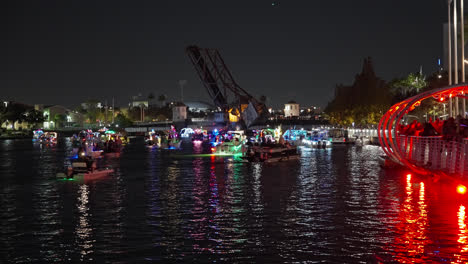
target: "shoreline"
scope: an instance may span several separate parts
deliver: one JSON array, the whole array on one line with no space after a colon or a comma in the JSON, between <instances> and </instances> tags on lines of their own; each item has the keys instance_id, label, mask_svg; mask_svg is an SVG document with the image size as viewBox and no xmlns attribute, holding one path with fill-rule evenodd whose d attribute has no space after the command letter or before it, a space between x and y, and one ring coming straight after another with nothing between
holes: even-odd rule
<instances>
[{"instance_id":1,"label":"shoreline","mask_svg":"<svg viewBox=\"0 0 468 264\"><path fill-rule=\"evenodd\" d=\"M4 140L17 139L31 139L32 141L32 136L26 135L0 135L0 140Z\"/></svg>"}]
</instances>

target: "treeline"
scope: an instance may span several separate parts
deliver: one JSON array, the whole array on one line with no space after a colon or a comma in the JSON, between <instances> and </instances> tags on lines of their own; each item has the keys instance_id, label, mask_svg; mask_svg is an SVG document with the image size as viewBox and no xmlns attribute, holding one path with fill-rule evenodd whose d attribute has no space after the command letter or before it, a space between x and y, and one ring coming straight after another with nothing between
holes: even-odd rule
<instances>
[{"instance_id":1,"label":"treeline","mask_svg":"<svg viewBox=\"0 0 468 264\"><path fill-rule=\"evenodd\" d=\"M377 77L374 71L371 58L365 58L361 73L356 76L352 85L347 86L340 84L336 86L334 99L329 102L324 111L332 124L343 126L354 126L365 127L378 124L384 113L394 104L407 98L415 95L423 91L441 87L447 84L447 75L439 72L433 73L427 78L423 75L422 71L412 73L402 78L396 78L388 82L388 83ZM434 100L428 100L413 113L421 118L425 115L430 116L437 116L442 114L443 108Z\"/></svg>"},{"instance_id":2,"label":"treeline","mask_svg":"<svg viewBox=\"0 0 468 264\"><path fill-rule=\"evenodd\" d=\"M29 124L30 128L33 128L39 126L45 121L45 117L41 111L36 110L32 107L19 103L3 103L3 101L0 105L0 125L3 125L7 127L15 124L16 123L21 123L25 122Z\"/></svg>"}]
</instances>

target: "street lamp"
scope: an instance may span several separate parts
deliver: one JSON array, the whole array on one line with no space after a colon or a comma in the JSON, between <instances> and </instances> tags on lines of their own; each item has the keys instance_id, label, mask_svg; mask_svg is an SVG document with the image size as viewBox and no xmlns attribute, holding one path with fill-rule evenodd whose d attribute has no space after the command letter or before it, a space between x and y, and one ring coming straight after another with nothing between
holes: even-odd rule
<instances>
[{"instance_id":1,"label":"street lamp","mask_svg":"<svg viewBox=\"0 0 468 264\"><path fill-rule=\"evenodd\" d=\"M452 66L451 55L452 57L451 50L451 6L452 0L447 0L448 8L448 25L447 29L448 43L447 48L448 46L448 84L449 86L452 85L452 70L451 68ZM452 116L452 100L453 99L449 98L449 115Z\"/></svg>"},{"instance_id":2,"label":"street lamp","mask_svg":"<svg viewBox=\"0 0 468 264\"><path fill-rule=\"evenodd\" d=\"M464 3L463 5L464 0L460 0L460 6L461 12L460 10L461 34L461 60L465 62L465 49L464 30ZM467 99L463 98L463 102L462 106L463 112L463 117L466 117L466 100ZM466 82L465 81L465 66L463 62L462 64L462 83Z\"/></svg>"},{"instance_id":3,"label":"street lamp","mask_svg":"<svg viewBox=\"0 0 468 264\"><path fill-rule=\"evenodd\" d=\"M67 115L67 122L68 124L66 125L70 126L71 118L71 116L69 115Z\"/></svg>"}]
</instances>

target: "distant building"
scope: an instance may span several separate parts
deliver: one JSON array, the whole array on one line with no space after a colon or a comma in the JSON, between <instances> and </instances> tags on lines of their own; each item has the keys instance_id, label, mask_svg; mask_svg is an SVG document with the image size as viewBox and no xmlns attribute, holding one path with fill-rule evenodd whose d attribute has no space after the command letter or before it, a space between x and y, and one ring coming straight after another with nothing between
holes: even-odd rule
<instances>
[{"instance_id":1,"label":"distant building","mask_svg":"<svg viewBox=\"0 0 468 264\"><path fill-rule=\"evenodd\" d=\"M31 125L28 122L24 121L18 121L12 122L12 120L6 120L5 122L1 123L0 124L0 128L6 129L9 130L16 130L29 129ZM19 106L27 111L33 109L33 106L13 101L3 101L1 106L6 108L9 107L16 105Z\"/></svg>"},{"instance_id":2,"label":"distant building","mask_svg":"<svg viewBox=\"0 0 468 264\"><path fill-rule=\"evenodd\" d=\"M171 119L175 122L180 121L185 121L187 118L187 106L183 103L179 102L174 104L172 108L173 118Z\"/></svg>"},{"instance_id":3,"label":"distant building","mask_svg":"<svg viewBox=\"0 0 468 264\"><path fill-rule=\"evenodd\" d=\"M294 101L290 101L286 104L285 105L284 112L284 116L287 117L298 117L300 114L300 108L298 103Z\"/></svg>"},{"instance_id":4,"label":"distant building","mask_svg":"<svg viewBox=\"0 0 468 264\"><path fill-rule=\"evenodd\" d=\"M87 102L81 103L81 108L85 110L87 110L91 108L99 108L99 109L103 108L103 106L101 102L93 101L89 101Z\"/></svg>"},{"instance_id":5,"label":"distant building","mask_svg":"<svg viewBox=\"0 0 468 264\"><path fill-rule=\"evenodd\" d=\"M192 102L184 102L186 106L187 106L189 111L194 112L208 112L216 110L216 107L208 103L200 101L194 101Z\"/></svg>"},{"instance_id":6,"label":"distant building","mask_svg":"<svg viewBox=\"0 0 468 264\"><path fill-rule=\"evenodd\" d=\"M448 70L448 24L444 22L443 26L442 35L443 33L442 40L443 56L440 67L441 67L446 70ZM460 36L458 36L457 50L458 50L458 68L460 71L462 63L461 59L461 52L462 46L460 42ZM452 50L451 48L452 56L452 70L455 70L453 69L454 57L454 43L453 32L454 28L452 22L451 27L451 40ZM468 26L467 22L468 18L466 16L465 18L465 30ZM461 26L460 21L458 21L457 26L457 30L460 30ZM465 53L466 54L468 54L467 52L466 45L464 45ZM465 32L465 42L467 38L468 37Z\"/></svg>"},{"instance_id":7,"label":"distant building","mask_svg":"<svg viewBox=\"0 0 468 264\"><path fill-rule=\"evenodd\" d=\"M52 129L75 126L82 127L84 119L82 114L81 114L76 111L71 110L63 106L59 105L52 105L50 106L46 106L41 109L39 105L34 107L38 110L42 110L45 119L43 125L43 129Z\"/></svg>"},{"instance_id":8,"label":"distant building","mask_svg":"<svg viewBox=\"0 0 468 264\"><path fill-rule=\"evenodd\" d=\"M148 98L143 97L141 94L136 95L138 96L134 96L133 95L132 100L129 105L131 107L140 107L142 106L147 107L149 106L149 102Z\"/></svg>"}]
</instances>

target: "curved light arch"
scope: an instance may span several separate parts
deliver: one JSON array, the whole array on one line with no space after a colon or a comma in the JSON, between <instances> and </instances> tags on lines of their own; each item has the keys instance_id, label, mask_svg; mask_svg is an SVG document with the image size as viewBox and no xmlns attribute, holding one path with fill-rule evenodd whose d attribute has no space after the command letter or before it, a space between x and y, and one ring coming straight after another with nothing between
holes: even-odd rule
<instances>
[{"instance_id":1,"label":"curved light arch","mask_svg":"<svg viewBox=\"0 0 468 264\"><path fill-rule=\"evenodd\" d=\"M405 157L405 152L402 151L400 147L401 146L399 137L391 135L398 135L399 124L404 115L414 110L422 101L431 97L441 102L447 101L447 99L455 97L467 98L466 93L468 90L468 84L464 83L441 88L439 88L428 91L426 91L412 97L406 99L394 105L382 116L377 129L380 145L387 156L393 161L407 167L417 173L426 175L433 173L429 170L417 165L406 158Z\"/></svg>"}]
</instances>

